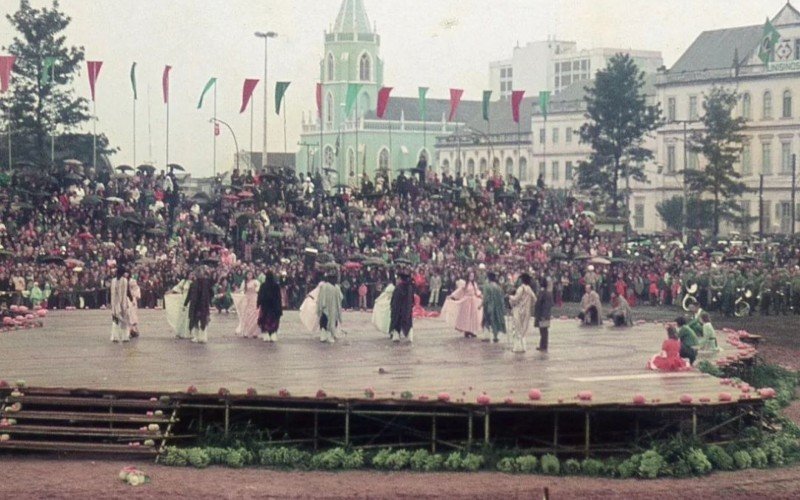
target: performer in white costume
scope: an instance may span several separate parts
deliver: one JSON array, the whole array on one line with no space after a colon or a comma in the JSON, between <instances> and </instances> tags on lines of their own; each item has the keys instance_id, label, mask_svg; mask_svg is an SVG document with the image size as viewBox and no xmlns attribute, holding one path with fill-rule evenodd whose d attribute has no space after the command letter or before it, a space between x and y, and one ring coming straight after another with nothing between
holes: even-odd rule
<instances>
[{"instance_id":1,"label":"performer in white costume","mask_svg":"<svg viewBox=\"0 0 800 500\"><path fill-rule=\"evenodd\" d=\"M307 295L299 309L299 317L301 322L308 332L315 333L319 330L319 318L317 315L317 299L321 284L321 283Z\"/></svg>"},{"instance_id":2,"label":"performer in white costume","mask_svg":"<svg viewBox=\"0 0 800 500\"><path fill-rule=\"evenodd\" d=\"M188 312L183 306L191 283L191 279L187 278L178 283L164 298L166 316L168 324L172 327L176 334L176 338L185 339L190 338L188 326L189 322Z\"/></svg>"},{"instance_id":3,"label":"performer in white costume","mask_svg":"<svg viewBox=\"0 0 800 500\"><path fill-rule=\"evenodd\" d=\"M129 280L129 317L130 337L135 338L139 337L139 333L138 325L139 321L138 312L138 302L141 298L141 290L135 276L131 276Z\"/></svg>"},{"instance_id":4,"label":"performer in white costume","mask_svg":"<svg viewBox=\"0 0 800 500\"><path fill-rule=\"evenodd\" d=\"M532 279L528 274L523 273L520 277L521 284L516 291L514 295L508 299L512 307L512 314L514 326L514 330L512 338L513 343L512 352L526 352L526 343L525 339L530 323L533 307L536 301L536 296L531 287Z\"/></svg>"},{"instance_id":5,"label":"performer in white costume","mask_svg":"<svg viewBox=\"0 0 800 500\"><path fill-rule=\"evenodd\" d=\"M129 308L130 304L127 274L124 268L121 265L117 267L116 276L111 282L111 306L112 318L111 341L115 343L120 342L128 342L130 338Z\"/></svg>"},{"instance_id":6,"label":"performer in white costume","mask_svg":"<svg viewBox=\"0 0 800 500\"><path fill-rule=\"evenodd\" d=\"M252 272L248 272L242 286L244 293L233 294L234 304L239 320L235 333L244 337L258 338L261 332L258 323L258 309L257 305L258 291L261 283L255 279Z\"/></svg>"},{"instance_id":7,"label":"performer in white costume","mask_svg":"<svg viewBox=\"0 0 800 500\"><path fill-rule=\"evenodd\" d=\"M391 310L391 300L396 286L390 282L384 289L380 295L375 301L372 316L372 323L380 331L390 336Z\"/></svg>"}]
</instances>

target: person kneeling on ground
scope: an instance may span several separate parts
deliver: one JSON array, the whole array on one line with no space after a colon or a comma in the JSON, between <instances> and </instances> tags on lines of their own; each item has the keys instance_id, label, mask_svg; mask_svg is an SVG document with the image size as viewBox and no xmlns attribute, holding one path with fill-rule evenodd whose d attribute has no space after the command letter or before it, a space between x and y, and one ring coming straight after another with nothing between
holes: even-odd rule
<instances>
[{"instance_id":1,"label":"person kneeling on ground","mask_svg":"<svg viewBox=\"0 0 800 500\"><path fill-rule=\"evenodd\" d=\"M702 337L699 341L698 348L697 346L698 351L708 351L715 352L720 350L717 342L715 330L710 320L710 316L708 312L703 311L700 316L700 320L702 324Z\"/></svg>"},{"instance_id":2,"label":"person kneeling on ground","mask_svg":"<svg viewBox=\"0 0 800 500\"><path fill-rule=\"evenodd\" d=\"M667 328L667 338L662 344L662 351L650 359L647 364L647 369L662 371L675 371L686 370L690 368L690 364L685 360L681 358L681 343L678 337L676 327L670 324Z\"/></svg>"},{"instance_id":3,"label":"person kneeling on ground","mask_svg":"<svg viewBox=\"0 0 800 500\"><path fill-rule=\"evenodd\" d=\"M613 322L615 327L628 327L633 325L632 314L631 308L627 300L622 295L618 295L614 292L612 292L612 303L616 303L616 305L610 312L608 316Z\"/></svg>"},{"instance_id":4,"label":"person kneeling on ground","mask_svg":"<svg viewBox=\"0 0 800 500\"><path fill-rule=\"evenodd\" d=\"M581 307L582 311L577 317L586 325L599 326L601 323L602 306L600 298L598 294L594 289L592 285L586 285L584 294L581 300Z\"/></svg>"},{"instance_id":5,"label":"person kneeling on ground","mask_svg":"<svg viewBox=\"0 0 800 500\"><path fill-rule=\"evenodd\" d=\"M678 337L681 343L680 356L689 360L690 365L693 365L697 355L697 346L699 342L697 337L692 329L687 325L687 321L685 317L682 316L675 319L678 327Z\"/></svg>"}]
</instances>

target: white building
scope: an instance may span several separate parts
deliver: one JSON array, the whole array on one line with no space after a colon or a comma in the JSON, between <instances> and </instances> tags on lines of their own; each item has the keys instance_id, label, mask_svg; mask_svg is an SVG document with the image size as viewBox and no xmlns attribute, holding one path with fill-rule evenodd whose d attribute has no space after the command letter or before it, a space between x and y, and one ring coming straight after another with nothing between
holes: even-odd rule
<instances>
[{"instance_id":1,"label":"white building","mask_svg":"<svg viewBox=\"0 0 800 500\"><path fill-rule=\"evenodd\" d=\"M509 98L512 90L525 90L528 96L537 96L539 91L548 90L555 93L567 88L575 81L590 79L597 70L604 68L611 57L619 52L629 54L641 69L647 73L654 73L663 63L661 53L657 51L607 48L579 49L574 41L548 40L529 43L523 47L515 47L510 59L491 62L489 69L489 89L493 91L493 95L505 99Z\"/></svg>"}]
</instances>

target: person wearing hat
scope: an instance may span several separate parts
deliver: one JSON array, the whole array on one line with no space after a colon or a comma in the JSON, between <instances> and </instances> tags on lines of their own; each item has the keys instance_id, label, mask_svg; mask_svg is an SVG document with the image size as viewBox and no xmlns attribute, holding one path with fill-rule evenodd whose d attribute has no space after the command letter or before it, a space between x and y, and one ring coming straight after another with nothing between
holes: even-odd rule
<instances>
[{"instance_id":1,"label":"person wearing hat","mask_svg":"<svg viewBox=\"0 0 800 500\"><path fill-rule=\"evenodd\" d=\"M499 342L498 334L502 333L506 333L505 316L505 304L503 291L497 283L497 277L495 273L491 271L487 273L487 282L480 288L483 295L483 314L482 327L484 332L482 341L487 342L491 340L496 343ZM489 336L490 331L493 336L490 340Z\"/></svg>"},{"instance_id":2,"label":"person wearing hat","mask_svg":"<svg viewBox=\"0 0 800 500\"><path fill-rule=\"evenodd\" d=\"M198 277L191 283L183 306L188 308L189 323L188 327L192 337L191 341L194 343L207 343L208 337L206 329L210 321L210 310L213 297L213 291L212 280L208 277L205 271L199 273Z\"/></svg>"},{"instance_id":3,"label":"person wearing hat","mask_svg":"<svg viewBox=\"0 0 800 500\"><path fill-rule=\"evenodd\" d=\"M410 273L405 267L398 269L395 289L391 297L390 306L390 323L389 330L391 335L392 341L397 342L401 340L400 335L404 336L411 342L413 342L413 318L414 296L414 288Z\"/></svg>"}]
</instances>

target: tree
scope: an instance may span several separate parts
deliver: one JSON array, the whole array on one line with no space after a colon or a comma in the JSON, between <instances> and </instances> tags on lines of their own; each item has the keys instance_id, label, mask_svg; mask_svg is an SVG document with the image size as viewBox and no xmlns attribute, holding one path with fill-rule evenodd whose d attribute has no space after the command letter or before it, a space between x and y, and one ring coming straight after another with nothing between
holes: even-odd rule
<instances>
[{"instance_id":1,"label":"tree","mask_svg":"<svg viewBox=\"0 0 800 500\"><path fill-rule=\"evenodd\" d=\"M704 115L701 119L704 129L693 133L689 142L689 149L693 152L702 154L708 160L705 169L687 170L683 172L689 190L696 196L701 197L708 192L712 199L712 231L714 236L719 235L719 224L721 219L736 221L741 211L741 207L737 199L747 191L746 184L740 180L742 176L733 168L742 153L742 137L740 133L745 125L745 119L741 117L733 117L732 112L738 101L737 93L715 85L703 102Z\"/></svg>"},{"instance_id":2,"label":"tree","mask_svg":"<svg viewBox=\"0 0 800 500\"><path fill-rule=\"evenodd\" d=\"M662 122L660 106L647 104L644 92L644 74L627 54L617 54L610 59L606 67L597 72L593 84L586 89L587 121L580 129L581 142L591 144L592 150L589 160L579 163L577 179L578 187L586 190L597 189L602 192L610 193L611 203L609 215L619 218L619 182L620 178L630 178L642 182L646 181L643 163L653 158L653 152L642 146L646 134L655 130Z\"/></svg>"},{"instance_id":3,"label":"tree","mask_svg":"<svg viewBox=\"0 0 800 500\"><path fill-rule=\"evenodd\" d=\"M14 131L12 148L15 160L25 160L40 164L50 165L50 135L54 132L58 135L75 135L83 124L90 120L88 100L74 95L73 82L79 73L80 64L84 61L84 47L66 46L66 38L63 33L72 19L59 10L59 1L53 0L51 8L33 9L29 0L21 0L19 10L6 18L18 34L5 50L16 57L12 78L13 92L3 99L2 107L10 110L11 127ZM87 150L84 141L73 141L62 143L55 137L56 155L60 159L75 158L91 164L91 147ZM98 152L108 154L108 139L103 135L98 135ZM53 61L52 67L47 61Z\"/></svg>"},{"instance_id":4,"label":"tree","mask_svg":"<svg viewBox=\"0 0 800 500\"><path fill-rule=\"evenodd\" d=\"M711 229L711 224L713 208L710 200L701 200L695 197L691 197L687 199L686 210L688 214L686 221L686 228L690 230L706 230ZM656 210L669 229L676 231L681 231L683 222L683 196L675 196L656 204Z\"/></svg>"}]
</instances>

